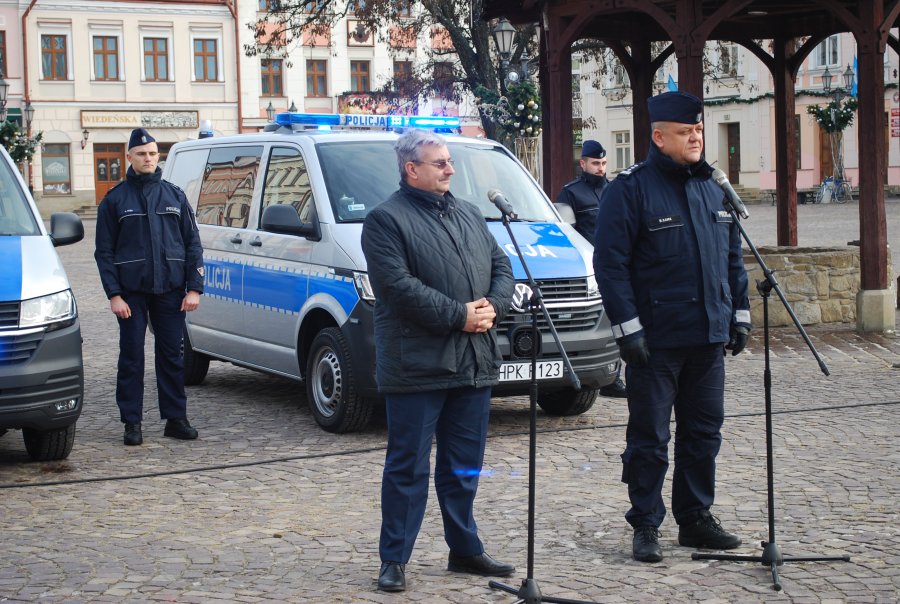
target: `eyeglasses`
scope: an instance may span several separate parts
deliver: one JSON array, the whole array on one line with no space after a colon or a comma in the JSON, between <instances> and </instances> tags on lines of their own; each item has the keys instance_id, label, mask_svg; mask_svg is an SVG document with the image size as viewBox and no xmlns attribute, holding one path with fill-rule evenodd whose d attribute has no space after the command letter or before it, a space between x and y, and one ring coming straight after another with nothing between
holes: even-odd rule
<instances>
[{"instance_id":1,"label":"eyeglasses","mask_svg":"<svg viewBox=\"0 0 900 604\"><path fill-rule=\"evenodd\" d=\"M454 164L454 160L450 159L445 160L429 161L422 161L414 160L414 163L421 164L428 164L432 165L441 170L446 169L448 165L452 167Z\"/></svg>"}]
</instances>

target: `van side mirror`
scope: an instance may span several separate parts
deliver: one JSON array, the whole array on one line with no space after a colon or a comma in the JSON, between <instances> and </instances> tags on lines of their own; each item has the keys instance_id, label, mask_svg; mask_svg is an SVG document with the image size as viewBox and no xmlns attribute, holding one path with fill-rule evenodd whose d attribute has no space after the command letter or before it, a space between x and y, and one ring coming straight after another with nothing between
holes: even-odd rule
<instances>
[{"instance_id":1,"label":"van side mirror","mask_svg":"<svg viewBox=\"0 0 900 604\"><path fill-rule=\"evenodd\" d=\"M76 243L80 241L84 238L84 228L80 219L77 214L66 212L60 212L51 214L51 230L50 237L55 247L63 246Z\"/></svg>"},{"instance_id":2,"label":"van side mirror","mask_svg":"<svg viewBox=\"0 0 900 604\"><path fill-rule=\"evenodd\" d=\"M270 205L264 210L261 221L261 229L268 232L298 235L317 241L322 238L318 228L318 223L315 219L306 223L302 222L295 208L290 205Z\"/></svg>"},{"instance_id":3,"label":"van side mirror","mask_svg":"<svg viewBox=\"0 0 900 604\"><path fill-rule=\"evenodd\" d=\"M556 209L563 221L573 226L576 222L576 217L572 206L566 203L556 202L555 201L554 205Z\"/></svg>"}]
</instances>

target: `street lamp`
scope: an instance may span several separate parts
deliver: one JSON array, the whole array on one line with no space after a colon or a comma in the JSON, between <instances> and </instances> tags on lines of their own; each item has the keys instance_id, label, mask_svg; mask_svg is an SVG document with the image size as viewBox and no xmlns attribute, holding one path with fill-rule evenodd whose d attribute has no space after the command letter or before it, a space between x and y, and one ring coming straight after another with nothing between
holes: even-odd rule
<instances>
[{"instance_id":1,"label":"street lamp","mask_svg":"<svg viewBox=\"0 0 900 604\"><path fill-rule=\"evenodd\" d=\"M290 106L288 109L288 111L292 113L296 113L297 112L297 108L294 102L292 101Z\"/></svg>"},{"instance_id":2,"label":"street lamp","mask_svg":"<svg viewBox=\"0 0 900 604\"><path fill-rule=\"evenodd\" d=\"M501 61L501 76L508 71L516 30L506 18L502 18L497 23L492 31L497 48ZM518 74L511 76L511 72L507 74L507 78L514 82L518 79Z\"/></svg>"},{"instance_id":3,"label":"street lamp","mask_svg":"<svg viewBox=\"0 0 900 604\"><path fill-rule=\"evenodd\" d=\"M830 134L832 145L832 157L834 165L834 174L835 180L844 180L844 174L842 144L842 131L837 129L836 120L836 111L841 107L841 103L845 97L850 96L854 78L854 71L848 63L847 69L842 73L843 86L832 89L831 85L834 77L827 68L821 75L824 93L831 94L833 100L829 111L833 130Z\"/></svg>"},{"instance_id":4,"label":"street lamp","mask_svg":"<svg viewBox=\"0 0 900 604\"><path fill-rule=\"evenodd\" d=\"M6 108L8 96L9 83L4 79L2 70L0 70L0 122L6 122L7 109Z\"/></svg>"},{"instance_id":5,"label":"street lamp","mask_svg":"<svg viewBox=\"0 0 900 604\"><path fill-rule=\"evenodd\" d=\"M273 122L275 113L275 109L271 101L270 101L266 109L266 114L268 122Z\"/></svg>"}]
</instances>

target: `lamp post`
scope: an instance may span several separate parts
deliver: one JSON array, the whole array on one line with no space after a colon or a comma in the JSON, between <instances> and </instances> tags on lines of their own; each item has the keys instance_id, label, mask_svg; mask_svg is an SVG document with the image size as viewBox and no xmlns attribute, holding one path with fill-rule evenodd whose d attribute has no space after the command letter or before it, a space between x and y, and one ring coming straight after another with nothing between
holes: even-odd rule
<instances>
[{"instance_id":1,"label":"lamp post","mask_svg":"<svg viewBox=\"0 0 900 604\"><path fill-rule=\"evenodd\" d=\"M837 128L836 117L836 112L840 107L844 98L851 95L851 91L854 78L854 71L848 63L847 69L842 73L843 87L832 88L832 82L834 77L830 72L827 67L821 76L823 85L823 89L826 94L830 93L834 101L830 105L830 115L833 131L831 132L832 152L834 167L834 176L836 180L844 180L844 174L842 144L843 132Z\"/></svg>"},{"instance_id":2,"label":"lamp post","mask_svg":"<svg viewBox=\"0 0 900 604\"><path fill-rule=\"evenodd\" d=\"M26 137L30 145L31 143L32 131L32 123L34 116L35 110L29 99L24 107L23 111L26 129ZM33 181L32 156L29 156L26 164L27 176L27 180L30 193L33 193Z\"/></svg>"},{"instance_id":3,"label":"lamp post","mask_svg":"<svg viewBox=\"0 0 900 604\"><path fill-rule=\"evenodd\" d=\"M519 80L518 73L514 71L509 71L509 66L516 30L507 19L503 18L497 22L492 31L495 42L501 62L501 80L504 75L512 84Z\"/></svg>"},{"instance_id":4,"label":"lamp post","mask_svg":"<svg viewBox=\"0 0 900 604\"><path fill-rule=\"evenodd\" d=\"M290 106L288 109L288 111L292 113L296 113L297 112L297 108L294 102L292 101Z\"/></svg>"},{"instance_id":5,"label":"lamp post","mask_svg":"<svg viewBox=\"0 0 900 604\"><path fill-rule=\"evenodd\" d=\"M275 109L271 101L270 101L266 109L266 114L268 122L273 122L275 113Z\"/></svg>"},{"instance_id":6,"label":"lamp post","mask_svg":"<svg viewBox=\"0 0 900 604\"><path fill-rule=\"evenodd\" d=\"M6 122L7 112L6 106L8 97L9 83L4 79L2 70L0 70L0 122Z\"/></svg>"}]
</instances>

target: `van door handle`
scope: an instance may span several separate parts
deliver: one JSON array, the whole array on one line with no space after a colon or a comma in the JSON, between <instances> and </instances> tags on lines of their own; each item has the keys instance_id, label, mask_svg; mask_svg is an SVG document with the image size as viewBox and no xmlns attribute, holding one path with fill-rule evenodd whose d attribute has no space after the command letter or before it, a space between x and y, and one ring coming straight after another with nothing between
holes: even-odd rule
<instances>
[{"instance_id":1,"label":"van door handle","mask_svg":"<svg viewBox=\"0 0 900 604\"><path fill-rule=\"evenodd\" d=\"M262 245L262 241L261 239L258 235L256 238L250 241L249 245L257 247L261 247Z\"/></svg>"},{"instance_id":2,"label":"van door handle","mask_svg":"<svg viewBox=\"0 0 900 604\"><path fill-rule=\"evenodd\" d=\"M235 235L230 238L230 242L234 244L241 244L242 242L240 235Z\"/></svg>"}]
</instances>

